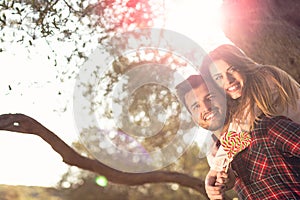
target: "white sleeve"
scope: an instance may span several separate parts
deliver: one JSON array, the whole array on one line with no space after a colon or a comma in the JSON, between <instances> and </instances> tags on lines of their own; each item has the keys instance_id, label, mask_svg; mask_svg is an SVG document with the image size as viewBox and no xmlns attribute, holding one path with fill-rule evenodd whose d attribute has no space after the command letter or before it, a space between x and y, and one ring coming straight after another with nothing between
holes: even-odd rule
<instances>
[{"instance_id":1,"label":"white sleeve","mask_svg":"<svg viewBox=\"0 0 300 200\"><path fill-rule=\"evenodd\" d=\"M222 146L220 146L215 156L211 156L211 158L207 157L208 162L211 169L217 171L223 171L227 164L229 164L228 162L229 160L227 154L224 150Z\"/></svg>"},{"instance_id":2,"label":"white sleeve","mask_svg":"<svg viewBox=\"0 0 300 200\"><path fill-rule=\"evenodd\" d=\"M207 156L207 160L210 167L211 168L212 168L214 161L214 155L213 157L212 153L209 153Z\"/></svg>"}]
</instances>

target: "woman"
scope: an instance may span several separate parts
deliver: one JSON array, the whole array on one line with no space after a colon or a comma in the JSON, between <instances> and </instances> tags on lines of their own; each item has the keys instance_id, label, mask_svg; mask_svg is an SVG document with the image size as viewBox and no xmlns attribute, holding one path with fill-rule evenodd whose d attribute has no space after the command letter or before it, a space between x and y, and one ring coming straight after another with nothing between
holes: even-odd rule
<instances>
[{"instance_id":1,"label":"woman","mask_svg":"<svg viewBox=\"0 0 300 200\"><path fill-rule=\"evenodd\" d=\"M239 49L232 45L226 44L220 46L208 54L204 60L200 70L201 74L211 79L222 89L226 92L229 102L228 109L230 119L239 119L238 124L243 122L249 124L251 129L253 126L257 117L264 113L267 116L278 116L283 115L300 124L300 86L288 73L274 66L268 65L262 65L255 62ZM229 125L228 123L225 127L228 129Z\"/></svg>"},{"instance_id":2,"label":"woman","mask_svg":"<svg viewBox=\"0 0 300 200\"><path fill-rule=\"evenodd\" d=\"M279 116L285 116L300 124L300 88L298 83L284 71L274 66L258 64L235 46L226 44L218 47L207 55L204 60L200 70L201 74L210 79L221 89L226 92L228 101L228 115L229 119L224 128L224 132L234 129L242 129L248 131L252 130L257 119L263 114L268 117ZM206 188L209 196L217 194L213 185ZM211 168L210 173L217 174L216 169ZM221 185L225 183L221 181L217 181ZM233 128L228 125L234 126Z\"/></svg>"}]
</instances>

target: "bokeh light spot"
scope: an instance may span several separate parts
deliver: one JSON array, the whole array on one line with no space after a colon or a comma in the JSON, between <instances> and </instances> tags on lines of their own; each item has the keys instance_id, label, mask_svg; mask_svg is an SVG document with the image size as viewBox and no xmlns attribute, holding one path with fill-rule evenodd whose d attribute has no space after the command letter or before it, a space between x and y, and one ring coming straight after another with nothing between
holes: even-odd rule
<instances>
[{"instance_id":1,"label":"bokeh light spot","mask_svg":"<svg viewBox=\"0 0 300 200\"><path fill-rule=\"evenodd\" d=\"M96 184L102 187L106 187L108 183L108 181L106 177L104 176L97 176L95 180Z\"/></svg>"}]
</instances>

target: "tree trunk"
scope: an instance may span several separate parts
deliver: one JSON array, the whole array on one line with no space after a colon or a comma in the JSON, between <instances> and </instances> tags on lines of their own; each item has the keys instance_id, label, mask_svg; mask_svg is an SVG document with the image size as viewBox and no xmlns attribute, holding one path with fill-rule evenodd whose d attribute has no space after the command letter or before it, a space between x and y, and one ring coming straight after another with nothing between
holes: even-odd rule
<instances>
[{"instance_id":1,"label":"tree trunk","mask_svg":"<svg viewBox=\"0 0 300 200\"><path fill-rule=\"evenodd\" d=\"M234 44L242 49L245 53L256 61L261 63L274 65L279 67L287 72L295 78L300 84L300 4L300 0L223 0L223 30L225 34Z\"/></svg>"}]
</instances>

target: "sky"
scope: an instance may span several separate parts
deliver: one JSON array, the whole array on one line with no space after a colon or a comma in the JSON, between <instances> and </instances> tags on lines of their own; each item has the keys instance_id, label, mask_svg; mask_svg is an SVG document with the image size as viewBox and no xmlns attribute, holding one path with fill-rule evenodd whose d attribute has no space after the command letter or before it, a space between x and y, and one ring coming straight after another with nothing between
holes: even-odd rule
<instances>
[{"instance_id":1,"label":"sky","mask_svg":"<svg viewBox=\"0 0 300 200\"><path fill-rule=\"evenodd\" d=\"M71 83L60 83L55 80L56 73L50 63L46 56L40 55L40 53L32 53L30 60L26 55L26 51L19 46L11 45L8 49L0 54L1 66L0 81L1 79L1 100L0 113L23 113L36 119L58 135L69 144L73 141L77 139L76 130L71 109L66 112L60 112L64 109L64 105L70 100L62 99L56 94L61 90L66 91L66 88L73 87ZM64 165L60 156L52 150L50 146L37 136L1 131L0 138L0 156L2 160L0 170L0 184L25 185L39 185L43 186L54 185L57 181L59 177L58 175L53 176L53 174L63 174L66 170L68 165Z\"/></svg>"},{"instance_id":2,"label":"sky","mask_svg":"<svg viewBox=\"0 0 300 200\"><path fill-rule=\"evenodd\" d=\"M78 139L76 125L74 121L72 107L72 94L74 86L74 80L65 80L63 83L56 79L57 71L53 66L53 62L47 58L49 52L49 48L44 42L40 42L34 47L29 55L25 47L16 43L5 47L6 51L0 53L0 90L1 88L0 96L1 102L0 113L24 113L39 120L39 121L69 144ZM37 136L20 134L1 131L0 136L0 155L1 159L0 176L0 184L21 185L52 186L59 180L61 175L66 171L68 166L62 162L61 157L51 149L49 145ZM166 28L182 34L197 42L202 47L207 51L209 51L221 44L229 42L221 30L219 18L220 16L220 6L223 0L166 0L167 14ZM62 51L63 47L56 47ZM61 95L56 94L61 91Z\"/></svg>"}]
</instances>

